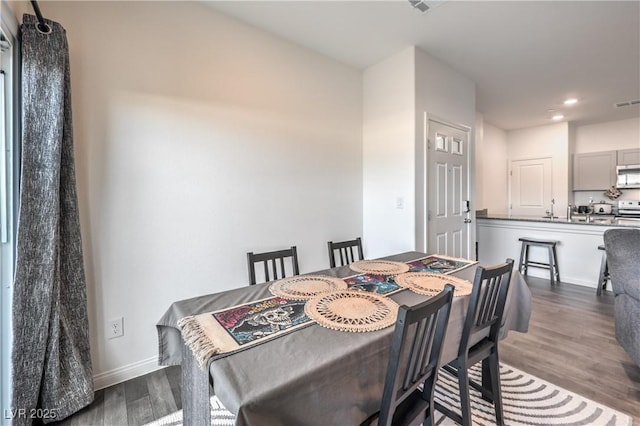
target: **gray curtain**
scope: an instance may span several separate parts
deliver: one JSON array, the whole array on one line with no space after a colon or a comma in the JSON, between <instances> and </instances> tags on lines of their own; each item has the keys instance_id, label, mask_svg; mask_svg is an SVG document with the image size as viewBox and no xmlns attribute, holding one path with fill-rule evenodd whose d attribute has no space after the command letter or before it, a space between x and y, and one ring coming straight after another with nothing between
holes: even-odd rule
<instances>
[{"instance_id":1,"label":"gray curtain","mask_svg":"<svg viewBox=\"0 0 640 426\"><path fill-rule=\"evenodd\" d=\"M36 27L36 17L24 14L22 28L22 75L23 127L20 205L17 239L17 258L13 295L13 408L42 408L41 413L56 413L57 419L43 419L44 423L64 418L91 403L94 397L89 345L86 291L74 168L68 47L64 28L57 23L48 21L52 33L43 34ZM31 424L33 419L15 418L14 424Z\"/></svg>"}]
</instances>

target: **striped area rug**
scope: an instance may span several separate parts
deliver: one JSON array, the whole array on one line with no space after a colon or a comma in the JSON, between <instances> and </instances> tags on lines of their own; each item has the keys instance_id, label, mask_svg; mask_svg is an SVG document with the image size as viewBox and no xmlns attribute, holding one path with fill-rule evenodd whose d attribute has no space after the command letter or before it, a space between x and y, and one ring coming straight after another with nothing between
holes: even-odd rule
<instances>
[{"instance_id":1,"label":"striped area rug","mask_svg":"<svg viewBox=\"0 0 640 426\"><path fill-rule=\"evenodd\" d=\"M216 395L211 398L211 425L220 426L234 426L235 422L235 416L225 408ZM182 426L182 410L168 415L153 422L149 423L143 426Z\"/></svg>"},{"instance_id":2,"label":"striped area rug","mask_svg":"<svg viewBox=\"0 0 640 426\"><path fill-rule=\"evenodd\" d=\"M616 426L632 426L633 421L632 417L593 401L505 364L501 364L501 384L505 421L505 425L522 426L583 425ZM435 398L443 405L451 407L459 407L459 401L457 380L443 370L439 377ZM472 420L474 425L495 425L495 416L493 406L481 398L479 393L471 388ZM235 418L233 414L226 410L220 401L215 396L211 398L212 426L233 426ZM148 424L147 426L182 426L182 410ZM436 411L435 425L456 425L452 420ZM470 376L476 381L480 381L480 363L470 369Z\"/></svg>"},{"instance_id":3,"label":"striped area rug","mask_svg":"<svg viewBox=\"0 0 640 426\"><path fill-rule=\"evenodd\" d=\"M503 408L506 425L520 426L585 425L614 426L632 426L632 417L591 400L505 364L501 364L500 371ZM460 406L457 379L443 370L439 376L435 394L435 398L441 405L458 410ZM472 421L474 425L495 425L495 412L492 404L482 399L480 393L471 388ZM456 425L452 420L436 411L435 425ZM470 369L470 377L477 382L481 381L480 362Z\"/></svg>"}]
</instances>

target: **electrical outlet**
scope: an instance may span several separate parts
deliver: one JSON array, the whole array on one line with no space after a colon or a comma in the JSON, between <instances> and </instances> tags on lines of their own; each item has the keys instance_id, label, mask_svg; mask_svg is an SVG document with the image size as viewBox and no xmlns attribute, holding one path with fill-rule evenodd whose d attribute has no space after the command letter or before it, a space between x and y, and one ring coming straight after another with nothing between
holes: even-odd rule
<instances>
[{"instance_id":1,"label":"electrical outlet","mask_svg":"<svg viewBox=\"0 0 640 426\"><path fill-rule=\"evenodd\" d=\"M124 319L125 318L121 317L116 319L110 320L107 324L107 332L106 334L108 339L114 339L112 338L122 337L124 334L124 329L123 327Z\"/></svg>"}]
</instances>

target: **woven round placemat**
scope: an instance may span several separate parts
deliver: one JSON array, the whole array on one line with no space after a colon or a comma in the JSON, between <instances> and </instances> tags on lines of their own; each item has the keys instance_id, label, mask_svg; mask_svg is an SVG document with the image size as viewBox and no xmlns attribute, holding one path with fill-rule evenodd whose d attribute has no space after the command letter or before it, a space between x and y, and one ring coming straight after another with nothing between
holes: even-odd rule
<instances>
[{"instance_id":1,"label":"woven round placemat","mask_svg":"<svg viewBox=\"0 0 640 426\"><path fill-rule=\"evenodd\" d=\"M345 290L349 287L344 280L335 277L316 275L306 275L304 276L295 276L282 279L271 284L269 290L273 295L282 297L286 299L303 300L309 299L317 295L337 290Z\"/></svg>"},{"instance_id":2,"label":"woven round placemat","mask_svg":"<svg viewBox=\"0 0 640 426\"><path fill-rule=\"evenodd\" d=\"M349 265L349 268L356 272L373 274L392 275L403 273L409 271L409 267L407 264L400 262L380 260L363 260L354 262Z\"/></svg>"},{"instance_id":3,"label":"woven round placemat","mask_svg":"<svg viewBox=\"0 0 640 426\"><path fill-rule=\"evenodd\" d=\"M399 285L403 287L408 288L416 293L426 295L435 295L442 291L447 282L455 286L454 297L463 296L471 294L472 286L470 281L448 275L423 272L408 272L396 276L394 280Z\"/></svg>"},{"instance_id":4,"label":"woven round placemat","mask_svg":"<svg viewBox=\"0 0 640 426\"><path fill-rule=\"evenodd\" d=\"M340 331L357 332L366 332L378 330L391 326L395 323L399 306L395 301L375 293L361 291L345 290L343 291L336 291L317 296L307 301L305 305L305 314L319 324L324 327Z\"/></svg>"}]
</instances>

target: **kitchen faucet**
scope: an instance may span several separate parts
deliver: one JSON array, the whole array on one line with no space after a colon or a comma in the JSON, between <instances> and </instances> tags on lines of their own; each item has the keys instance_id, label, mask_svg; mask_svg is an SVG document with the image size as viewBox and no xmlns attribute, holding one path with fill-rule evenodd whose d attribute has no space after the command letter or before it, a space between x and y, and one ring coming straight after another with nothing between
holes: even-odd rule
<instances>
[{"instance_id":1,"label":"kitchen faucet","mask_svg":"<svg viewBox=\"0 0 640 426\"><path fill-rule=\"evenodd\" d=\"M552 197L551 202L550 210L547 210L546 213L552 220L554 218L554 214L553 210L555 202L555 198L554 200Z\"/></svg>"}]
</instances>

